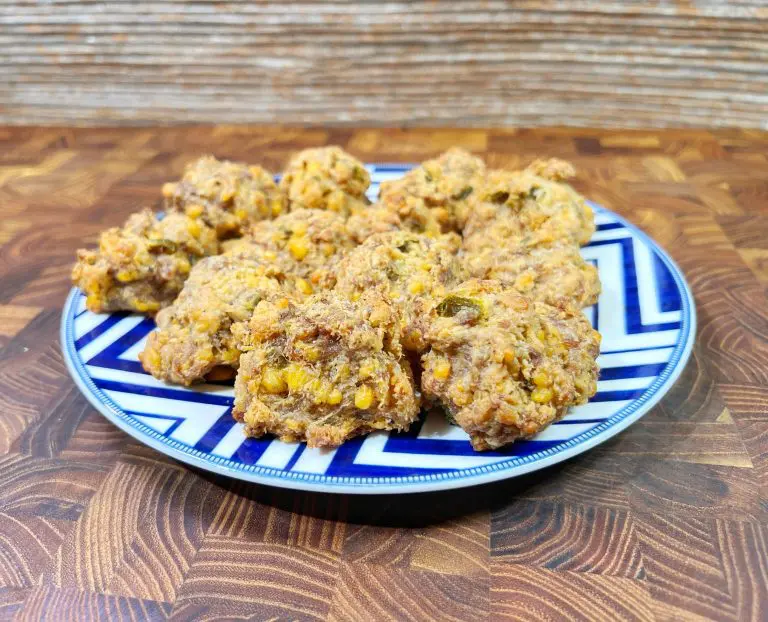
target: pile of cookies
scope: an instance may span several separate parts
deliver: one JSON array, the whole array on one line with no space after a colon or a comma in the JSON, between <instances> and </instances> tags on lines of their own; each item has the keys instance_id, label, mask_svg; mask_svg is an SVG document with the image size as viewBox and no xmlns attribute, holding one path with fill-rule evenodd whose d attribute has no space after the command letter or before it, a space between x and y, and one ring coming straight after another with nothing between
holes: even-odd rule
<instances>
[{"instance_id":1,"label":"pile of cookies","mask_svg":"<svg viewBox=\"0 0 768 622\"><path fill-rule=\"evenodd\" d=\"M595 394L600 337L580 310L596 301L600 288L596 269L581 258L578 247L589 240L595 228L591 208L565 181L575 173L569 164L558 160L536 161L522 171L488 170L482 160L456 147L382 186L375 204L365 198L371 177L363 164L337 146L304 150L291 159L277 184L264 168L204 157L190 164L179 182L164 185L164 217L146 209L131 216L123 227L103 232L97 250L79 250L72 277L93 312L125 310L154 314L157 326L140 357L145 370L161 380L186 385L236 373L234 414L250 436L273 434L286 441L305 441L311 446L336 446L351 437L377 430L407 430L424 408L440 408L468 433L475 450L494 449L534 434Z\"/></svg>"}]
</instances>

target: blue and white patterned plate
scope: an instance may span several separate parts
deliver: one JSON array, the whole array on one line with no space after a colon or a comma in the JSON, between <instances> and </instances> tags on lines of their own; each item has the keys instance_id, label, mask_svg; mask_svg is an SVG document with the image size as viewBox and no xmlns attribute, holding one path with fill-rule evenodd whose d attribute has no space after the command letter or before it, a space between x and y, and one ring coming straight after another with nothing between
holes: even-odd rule
<instances>
[{"instance_id":1,"label":"blue and white patterned plate","mask_svg":"<svg viewBox=\"0 0 768 622\"><path fill-rule=\"evenodd\" d=\"M72 377L91 403L117 426L152 448L191 465L236 478L282 487L329 492L390 494L456 488L512 477L546 467L581 453L622 431L656 404L677 379L689 358L695 334L695 310L692 296L679 269L663 251L641 231L614 214L594 204L597 230L589 245L581 249L584 257L598 266L603 291L597 304L585 312L602 334L598 393L589 404L574 409L564 418L529 441L519 442L502 451L474 453L464 432L437 415L426 415L406 433L379 432L352 440L334 450L311 449L302 444L290 444L272 439L244 439L241 425L231 418L232 386L210 384L188 388L163 384L144 372L136 358L154 324L150 318L123 313L95 314L85 310L83 295L73 288L62 313L61 338L64 355ZM373 182L369 195L376 197L379 182L402 175L407 165L369 166Z\"/></svg>"}]
</instances>

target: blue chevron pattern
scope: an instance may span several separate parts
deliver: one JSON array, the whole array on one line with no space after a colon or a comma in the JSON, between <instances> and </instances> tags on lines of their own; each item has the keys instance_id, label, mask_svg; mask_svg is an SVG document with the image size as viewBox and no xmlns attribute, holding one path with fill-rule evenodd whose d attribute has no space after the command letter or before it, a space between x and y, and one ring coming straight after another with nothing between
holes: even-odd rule
<instances>
[{"instance_id":1,"label":"blue chevron pattern","mask_svg":"<svg viewBox=\"0 0 768 622\"><path fill-rule=\"evenodd\" d=\"M271 439L244 439L242 427L231 418L232 385L207 384L190 388L165 385L144 372L136 358L154 325L151 319L131 314L94 314L85 310L84 297L76 289L71 293L62 318L62 344L71 373L93 404L122 428L154 447L187 462L236 477L299 488L377 492L442 488L506 477L551 464L583 450L615 434L650 408L670 386L688 359L696 322L691 295L677 268L659 248L642 233L607 210L595 205L597 230L590 244L582 249L583 257L597 265L604 289L597 304L585 313L602 334L598 393L589 404L577 408L534 438L497 452L474 453L464 432L435 414L427 414L406 433L377 433L350 441L335 450L312 449ZM407 168L402 165L369 166L372 177L371 198L376 196L380 182L401 176Z\"/></svg>"}]
</instances>

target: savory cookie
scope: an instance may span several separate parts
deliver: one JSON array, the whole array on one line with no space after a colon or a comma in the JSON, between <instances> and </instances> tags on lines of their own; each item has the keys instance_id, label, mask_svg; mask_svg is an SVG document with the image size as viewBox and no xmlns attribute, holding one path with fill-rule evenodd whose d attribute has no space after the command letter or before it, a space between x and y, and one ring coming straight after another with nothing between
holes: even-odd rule
<instances>
[{"instance_id":1,"label":"savory cookie","mask_svg":"<svg viewBox=\"0 0 768 622\"><path fill-rule=\"evenodd\" d=\"M412 231L433 235L452 231L461 232L464 227L477 191L482 184L485 173L485 165L481 159L459 148L453 147L435 159L425 161L399 179L382 183L379 198L381 205L399 216L405 228Z\"/></svg>"},{"instance_id":2,"label":"savory cookie","mask_svg":"<svg viewBox=\"0 0 768 622\"><path fill-rule=\"evenodd\" d=\"M464 257L467 268L471 276L481 279L493 279L527 296L553 305L574 304L579 307L585 307L596 303L601 290L597 268L583 259L577 246L566 242L549 247L519 248L483 248L476 252L466 253Z\"/></svg>"},{"instance_id":3,"label":"savory cookie","mask_svg":"<svg viewBox=\"0 0 768 622\"><path fill-rule=\"evenodd\" d=\"M284 277L272 266L234 252L206 258L196 264L178 297L172 305L160 311L156 317L157 329L150 334L143 352L139 356L145 370L159 379L186 385L203 380L207 374L219 366L237 368L240 352L231 330L232 323L249 320L256 305L261 300L286 296L282 284Z\"/></svg>"},{"instance_id":4,"label":"savory cookie","mask_svg":"<svg viewBox=\"0 0 768 622\"><path fill-rule=\"evenodd\" d=\"M525 170L514 172L499 170L489 172L468 217L464 233L464 248L469 251L476 251L482 248L500 248L545 246L561 243L586 244L594 233L595 227L592 210L581 195L562 181L573 169L566 163L558 160L536 161Z\"/></svg>"},{"instance_id":5,"label":"savory cookie","mask_svg":"<svg viewBox=\"0 0 768 622\"><path fill-rule=\"evenodd\" d=\"M187 165L182 179L178 182L165 184L162 190L168 210L182 211L194 218L199 218L206 224L214 228L219 238L239 236L253 223L278 216L286 210L287 203L286 198L275 182L272 174L260 167L219 160L211 156L205 156Z\"/></svg>"},{"instance_id":6,"label":"savory cookie","mask_svg":"<svg viewBox=\"0 0 768 622\"><path fill-rule=\"evenodd\" d=\"M280 187L287 195L291 210L306 208L311 209L326 209L347 216L353 211L367 204L365 193L370 184L370 177L363 163L337 146L305 149L291 159L280 182Z\"/></svg>"},{"instance_id":7,"label":"savory cookie","mask_svg":"<svg viewBox=\"0 0 768 622\"><path fill-rule=\"evenodd\" d=\"M336 291L353 300L367 291L376 291L396 305L399 317L402 343L406 350L423 351L425 344L423 336L429 316L429 312L436 298L442 295L446 289L459 283L465 277L465 273L456 255L460 242L455 234L441 235L435 238L421 234L408 232L394 232L374 235L346 255L339 264Z\"/></svg>"},{"instance_id":8,"label":"savory cookie","mask_svg":"<svg viewBox=\"0 0 768 622\"><path fill-rule=\"evenodd\" d=\"M88 310L96 313L123 310L154 312L172 303L180 291L194 263L202 257L219 252L219 243L214 230L198 220L181 213L171 213L160 221L148 208L130 216L122 228L111 228L101 233L98 250L78 250L76 263L72 272L72 281L85 293Z\"/></svg>"},{"instance_id":9,"label":"savory cookie","mask_svg":"<svg viewBox=\"0 0 768 622\"><path fill-rule=\"evenodd\" d=\"M596 361L599 351L600 337L579 309L570 306L558 307L532 300L493 281L470 280L457 287L444 297L434 309L433 318L426 336L430 349L423 357L421 384L425 398L441 404L448 414L469 434L473 447L477 450L495 449L521 438L529 437L565 414L570 406L584 403L596 392L598 371Z\"/></svg>"},{"instance_id":10,"label":"savory cookie","mask_svg":"<svg viewBox=\"0 0 768 622\"><path fill-rule=\"evenodd\" d=\"M311 297L301 305L289 300L259 302L250 322L235 325L234 329L243 350L235 386L234 417L244 422L247 436L260 436L271 433L286 441L305 440L309 446L336 446L351 437L377 430L404 430L418 417L419 403L408 361L404 357L397 339L397 317L389 302L374 293L367 293L354 303L331 292L325 292Z\"/></svg>"}]
</instances>

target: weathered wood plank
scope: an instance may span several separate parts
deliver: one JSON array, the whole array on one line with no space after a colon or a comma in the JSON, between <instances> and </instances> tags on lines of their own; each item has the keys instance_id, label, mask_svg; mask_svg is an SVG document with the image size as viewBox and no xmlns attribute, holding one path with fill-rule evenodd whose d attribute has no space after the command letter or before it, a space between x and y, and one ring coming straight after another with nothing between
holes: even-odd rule
<instances>
[{"instance_id":1,"label":"weathered wood plank","mask_svg":"<svg viewBox=\"0 0 768 622\"><path fill-rule=\"evenodd\" d=\"M355 3L348 1L188 3L164 0L141 3L36 3L17 0L1 2L0 6L0 123L98 123L199 122L475 126L499 125L650 126L719 126L768 127L768 39L768 9L762 1L647 4L620 0L603 3L529 1L516 3L493 1Z\"/></svg>"}]
</instances>

